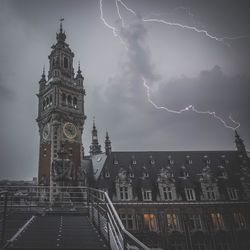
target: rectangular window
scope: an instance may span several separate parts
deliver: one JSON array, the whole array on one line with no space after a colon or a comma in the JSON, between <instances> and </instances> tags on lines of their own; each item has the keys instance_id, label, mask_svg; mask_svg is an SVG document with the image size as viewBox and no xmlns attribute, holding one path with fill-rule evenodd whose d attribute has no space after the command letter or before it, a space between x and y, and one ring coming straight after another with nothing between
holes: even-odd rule
<instances>
[{"instance_id":1,"label":"rectangular window","mask_svg":"<svg viewBox=\"0 0 250 250\"><path fill-rule=\"evenodd\" d=\"M238 190L234 188L228 188L227 191L228 191L229 199L232 200L238 200Z\"/></svg>"},{"instance_id":2,"label":"rectangular window","mask_svg":"<svg viewBox=\"0 0 250 250\"><path fill-rule=\"evenodd\" d=\"M199 214L194 214L190 216L190 229L193 230L202 230L202 227L201 218Z\"/></svg>"},{"instance_id":3,"label":"rectangular window","mask_svg":"<svg viewBox=\"0 0 250 250\"><path fill-rule=\"evenodd\" d=\"M206 192L208 201L209 200L216 200L216 194L214 186L209 186L207 187L206 188Z\"/></svg>"},{"instance_id":4,"label":"rectangular window","mask_svg":"<svg viewBox=\"0 0 250 250\"><path fill-rule=\"evenodd\" d=\"M236 226L236 228L241 229L245 229L246 227L246 222L245 218L243 214L239 212L235 212L233 215L235 224Z\"/></svg>"},{"instance_id":5,"label":"rectangular window","mask_svg":"<svg viewBox=\"0 0 250 250\"><path fill-rule=\"evenodd\" d=\"M152 201L152 191L150 190L143 190L143 200L146 201Z\"/></svg>"},{"instance_id":6,"label":"rectangular window","mask_svg":"<svg viewBox=\"0 0 250 250\"><path fill-rule=\"evenodd\" d=\"M171 187L167 186L168 187L163 187L163 196L164 200L173 200L172 191Z\"/></svg>"},{"instance_id":7,"label":"rectangular window","mask_svg":"<svg viewBox=\"0 0 250 250\"><path fill-rule=\"evenodd\" d=\"M123 200L128 200L129 199L128 192L128 187L126 187L122 186L124 187L120 187L120 199Z\"/></svg>"},{"instance_id":8,"label":"rectangular window","mask_svg":"<svg viewBox=\"0 0 250 250\"><path fill-rule=\"evenodd\" d=\"M170 213L172 214L168 214L166 215L167 225L170 230L180 230L180 227L178 218L176 214L174 213Z\"/></svg>"},{"instance_id":9,"label":"rectangular window","mask_svg":"<svg viewBox=\"0 0 250 250\"><path fill-rule=\"evenodd\" d=\"M120 217L122 222L126 229L131 230L135 229L134 222L134 216L131 214L120 214Z\"/></svg>"},{"instance_id":10,"label":"rectangular window","mask_svg":"<svg viewBox=\"0 0 250 250\"><path fill-rule=\"evenodd\" d=\"M191 201L196 200L194 189L190 188L185 188L185 194L187 201Z\"/></svg>"},{"instance_id":11,"label":"rectangular window","mask_svg":"<svg viewBox=\"0 0 250 250\"><path fill-rule=\"evenodd\" d=\"M193 249L194 250L207 250L206 244L203 242L196 242L195 244L194 242Z\"/></svg>"},{"instance_id":12,"label":"rectangular window","mask_svg":"<svg viewBox=\"0 0 250 250\"><path fill-rule=\"evenodd\" d=\"M144 214L144 226L147 231L156 232L158 231L158 227L157 222L156 215L151 213L148 213Z\"/></svg>"},{"instance_id":13,"label":"rectangular window","mask_svg":"<svg viewBox=\"0 0 250 250\"><path fill-rule=\"evenodd\" d=\"M213 226L215 230L221 230L225 229L224 221L221 213L211 213L211 215Z\"/></svg>"}]
</instances>

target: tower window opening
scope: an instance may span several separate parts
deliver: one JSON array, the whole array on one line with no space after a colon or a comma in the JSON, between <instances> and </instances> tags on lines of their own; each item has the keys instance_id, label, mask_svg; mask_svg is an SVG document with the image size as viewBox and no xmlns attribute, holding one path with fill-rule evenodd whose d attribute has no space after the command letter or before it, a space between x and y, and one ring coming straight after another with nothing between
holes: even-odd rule
<instances>
[{"instance_id":1,"label":"tower window opening","mask_svg":"<svg viewBox=\"0 0 250 250\"><path fill-rule=\"evenodd\" d=\"M75 96L73 99L73 107L76 108L77 108L77 98Z\"/></svg>"},{"instance_id":2,"label":"tower window opening","mask_svg":"<svg viewBox=\"0 0 250 250\"><path fill-rule=\"evenodd\" d=\"M72 105L72 98L69 94L67 98L67 103L68 105Z\"/></svg>"},{"instance_id":3,"label":"tower window opening","mask_svg":"<svg viewBox=\"0 0 250 250\"><path fill-rule=\"evenodd\" d=\"M66 57L64 57L64 68L68 68L69 63L68 62L68 58Z\"/></svg>"},{"instance_id":4,"label":"tower window opening","mask_svg":"<svg viewBox=\"0 0 250 250\"><path fill-rule=\"evenodd\" d=\"M43 100L43 110L45 110L46 106L46 100Z\"/></svg>"},{"instance_id":5,"label":"tower window opening","mask_svg":"<svg viewBox=\"0 0 250 250\"><path fill-rule=\"evenodd\" d=\"M65 105L66 101L66 96L63 92L62 97L62 101Z\"/></svg>"},{"instance_id":6,"label":"tower window opening","mask_svg":"<svg viewBox=\"0 0 250 250\"><path fill-rule=\"evenodd\" d=\"M50 95L49 102L49 106L53 105L52 104L52 95Z\"/></svg>"},{"instance_id":7,"label":"tower window opening","mask_svg":"<svg viewBox=\"0 0 250 250\"><path fill-rule=\"evenodd\" d=\"M46 101L46 108L49 107L49 98L47 96Z\"/></svg>"}]
</instances>

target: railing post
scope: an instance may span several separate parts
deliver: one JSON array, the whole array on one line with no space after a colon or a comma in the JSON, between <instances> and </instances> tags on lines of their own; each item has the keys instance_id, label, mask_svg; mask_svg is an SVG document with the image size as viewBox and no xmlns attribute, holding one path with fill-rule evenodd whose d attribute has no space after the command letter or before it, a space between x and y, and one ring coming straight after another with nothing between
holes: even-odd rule
<instances>
[{"instance_id":1,"label":"railing post","mask_svg":"<svg viewBox=\"0 0 250 250\"><path fill-rule=\"evenodd\" d=\"M7 209L7 205L8 195L7 191L4 195L4 204L3 217L2 226L2 230L1 243L3 243L5 239L5 231L6 223Z\"/></svg>"},{"instance_id":2,"label":"railing post","mask_svg":"<svg viewBox=\"0 0 250 250\"><path fill-rule=\"evenodd\" d=\"M108 242L110 246L110 234L109 229L110 231L109 226L109 217L107 212L106 215L106 226L107 230Z\"/></svg>"},{"instance_id":3,"label":"railing post","mask_svg":"<svg viewBox=\"0 0 250 250\"><path fill-rule=\"evenodd\" d=\"M96 195L97 199L97 211L98 225L99 232L101 233L100 222L100 217L99 204L99 194Z\"/></svg>"},{"instance_id":4,"label":"railing post","mask_svg":"<svg viewBox=\"0 0 250 250\"><path fill-rule=\"evenodd\" d=\"M88 213L88 217L90 217L90 206L89 202L90 204L89 197L89 190L87 187L86 191L87 197L86 196L87 200L87 205Z\"/></svg>"}]
</instances>

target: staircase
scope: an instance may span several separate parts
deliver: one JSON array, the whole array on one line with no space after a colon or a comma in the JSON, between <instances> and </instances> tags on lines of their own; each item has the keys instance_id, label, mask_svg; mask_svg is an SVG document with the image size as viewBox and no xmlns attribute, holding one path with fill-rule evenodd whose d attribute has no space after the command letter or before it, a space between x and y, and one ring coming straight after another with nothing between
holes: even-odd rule
<instances>
[{"instance_id":1,"label":"staircase","mask_svg":"<svg viewBox=\"0 0 250 250\"><path fill-rule=\"evenodd\" d=\"M101 250L105 250L109 249L109 248L104 240L94 227L86 216L72 215L47 215L43 216L37 216L33 217L21 232L15 236L12 240L10 244L6 249L24 250L55 249L73 250L78 249Z\"/></svg>"}]
</instances>

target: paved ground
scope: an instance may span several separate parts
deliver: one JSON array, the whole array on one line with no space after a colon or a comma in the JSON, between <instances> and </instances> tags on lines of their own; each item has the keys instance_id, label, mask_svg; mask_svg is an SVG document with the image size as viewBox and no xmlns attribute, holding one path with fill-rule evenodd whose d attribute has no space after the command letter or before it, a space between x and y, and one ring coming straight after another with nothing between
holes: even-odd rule
<instances>
[{"instance_id":1,"label":"paved ground","mask_svg":"<svg viewBox=\"0 0 250 250\"><path fill-rule=\"evenodd\" d=\"M32 223L30 225L17 239L8 249L23 250L33 250L48 249L52 250L57 249L73 250L75 249L104 250L109 249L95 228L90 222L87 216L71 215L46 215L44 216L36 216Z\"/></svg>"}]
</instances>

